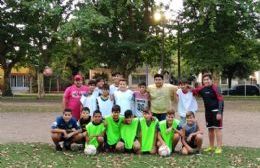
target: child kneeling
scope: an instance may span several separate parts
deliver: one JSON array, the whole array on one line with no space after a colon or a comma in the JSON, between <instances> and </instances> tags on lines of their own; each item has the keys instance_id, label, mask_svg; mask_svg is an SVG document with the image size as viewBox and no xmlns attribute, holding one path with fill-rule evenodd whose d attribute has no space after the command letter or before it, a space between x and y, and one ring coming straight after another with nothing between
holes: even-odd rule
<instances>
[{"instance_id":1,"label":"child kneeling","mask_svg":"<svg viewBox=\"0 0 260 168\"><path fill-rule=\"evenodd\" d=\"M132 151L138 154L140 153L140 143L139 143L137 135L138 135L138 130L139 122L138 118L134 118L133 114L131 110L126 110L124 115L125 117L125 118L120 127L120 130L121 140L117 143L116 148L117 151L121 152L125 151L126 152L132 152Z\"/></svg>"},{"instance_id":2,"label":"child kneeling","mask_svg":"<svg viewBox=\"0 0 260 168\"><path fill-rule=\"evenodd\" d=\"M75 142L77 143L83 140L83 136L80 132L80 128L77 123L76 119L72 118L72 113L71 109L66 109L63 111L63 115L59 117L57 117L56 121L52 124L51 135L51 137L56 147L57 152L58 151L62 151L62 149L59 143L63 141L64 142L63 147L67 150L71 150L71 144Z\"/></svg>"},{"instance_id":3,"label":"child kneeling","mask_svg":"<svg viewBox=\"0 0 260 168\"><path fill-rule=\"evenodd\" d=\"M182 141L183 146L182 150L182 154L187 155L187 154L191 154L196 152L200 152L202 146L203 138L203 132L200 127L198 123L195 118L195 114L192 112L187 112L186 117L186 121L187 119L186 125L183 126L182 131L182 136L183 134Z\"/></svg>"}]
</instances>

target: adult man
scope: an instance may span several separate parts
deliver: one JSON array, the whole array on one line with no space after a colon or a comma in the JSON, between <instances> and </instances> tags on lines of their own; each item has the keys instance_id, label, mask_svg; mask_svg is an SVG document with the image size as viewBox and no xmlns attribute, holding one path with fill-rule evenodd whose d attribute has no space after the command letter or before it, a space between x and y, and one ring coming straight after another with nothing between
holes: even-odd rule
<instances>
[{"instance_id":1,"label":"adult man","mask_svg":"<svg viewBox=\"0 0 260 168\"><path fill-rule=\"evenodd\" d=\"M70 86L65 90L63 98L63 109L68 108L72 110L72 115L75 119L79 120L80 116L80 108L81 106L80 101L81 95L87 95L88 89L88 87L84 85L83 84L83 79L81 75L75 75L74 78L74 84Z\"/></svg>"},{"instance_id":2,"label":"adult man","mask_svg":"<svg viewBox=\"0 0 260 168\"><path fill-rule=\"evenodd\" d=\"M153 114L159 121L167 119L166 118L166 111L173 108L173 100L175 99L176 93L178 87L174 85L164 83L164 78L162 74L155 74L154 77L154 84L148 86L148 89L147 89L150 94L151 108L151 110Z\"/></svg>"}]
</instances>

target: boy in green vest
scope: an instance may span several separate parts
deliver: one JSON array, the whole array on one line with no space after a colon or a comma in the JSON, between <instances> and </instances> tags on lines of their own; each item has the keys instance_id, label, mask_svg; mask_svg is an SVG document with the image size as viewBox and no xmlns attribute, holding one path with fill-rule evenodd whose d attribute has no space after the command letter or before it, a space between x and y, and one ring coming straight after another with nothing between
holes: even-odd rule
<instances>
[{"instance_id":1,"label":"boy in green vest","mask_svg":"<svg viewBox=\"0 0 260 168\"><path fill-rule=\"evenodd\" d=\"M176 119L175 118L175 112L173 109L167 111L166 120L160 121L159 124L159 126L158 140L157 144L158 148L163 145L164 145L168 146L171 152L173 152L175 148L175 147L179 141L181 136L181 134L180 130L182 129L180 125L180 121Z\"/></svg>"},{"instance_id":2,"label":"boy in green vest","mask_svg":"<svg viewBox=\"0 0 260 168\"><path fill-rule=\"evenodd\" d=\"M131 110L126 110L124 114L125 118L120 127L120 132L121 140L117 143L116 148L117 151L121 152L125 151L126 152L134 152L138 154L140 153L140 144L137 137L138 133L139 122L138 118L134 118L133 114Z\"/></svg>"},{"instance_id":3,"label":"boy in green vest","mask_svg":"<svg viewBox=\"0 0 260 168\"><path fill-rule=\"evenodd\" d=\"M115 150L116 145L119 141L121 137L120 134L120 127L122 122L124 118L124 117L120 115L120 106L118 105L114 105L112 108L112 112L110 116L105 117L106 136L105 147L107 152L114 152Z\"/></svg>"},{"instance_id":4,"label":"boy in green vest","mask_svg":"<svg viewBox=\"0 0 260 168\"><path fill-rule=\"evenodd\" d=\"M98 110L97 110L93 112L92 122L91 122L87 125L86 126L86 141L85 146L89 145L93 145L100 150L102 150L104 145L104 141L105 127L103 122L102 121L102 115L100 111Z\"/></svg>"},{"instance_id":5,"label":"boy in green vest","mask_svg":"<svg viewBox=\"0 0 260 168\"><path fill-rule=\"evenodd\" d=\"M144 153L156 154L156 146L157 134L158 120L154 117L152 115L151 111L150 111L146 109L144 110L143 111L143 116L144 117L140 118L140 138L141 148L141 152Z\"/></svg>"}]
</instances>

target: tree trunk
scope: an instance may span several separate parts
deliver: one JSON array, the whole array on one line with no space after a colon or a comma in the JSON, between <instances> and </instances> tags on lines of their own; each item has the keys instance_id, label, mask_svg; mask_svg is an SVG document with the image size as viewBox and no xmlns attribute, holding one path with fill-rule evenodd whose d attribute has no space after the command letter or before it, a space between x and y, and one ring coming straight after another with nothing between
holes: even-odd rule
<instances>
[{"instance_id":1,"label":"tree trunk","mask_svg":"<svg viewBox=\"0 0 260 168\"><path fill-rule=\"evenodd\" d=\"M228 88L231 88L232 84L232 77L228 77Z\"/></svg>"},{"instance_id":2,"label":"tree trunk","mask_svg":"<svg viewBox=\"0 0 260 168\"><path fill-rule=\"evenodd\" d=\"M44 87L44 77L43 73L41 73L37 72L37 77L38 91L38 96L37 96L39 99L44 97L45 96Z\"/></svg>"},{"instance_id":3,"label":"tree trunk","mask_svg":"<svg viewBox=\"0 0 260 168\"><path fill-rule=\"evenodd\" d=\"M14 96L13 95L10 84L10 78L12 66L7 66L7 68L4 68L3 66L4 74L4 81L3 85L2 96L6 96L6 97L10 96Z\"/></svg>"}]
</instances>

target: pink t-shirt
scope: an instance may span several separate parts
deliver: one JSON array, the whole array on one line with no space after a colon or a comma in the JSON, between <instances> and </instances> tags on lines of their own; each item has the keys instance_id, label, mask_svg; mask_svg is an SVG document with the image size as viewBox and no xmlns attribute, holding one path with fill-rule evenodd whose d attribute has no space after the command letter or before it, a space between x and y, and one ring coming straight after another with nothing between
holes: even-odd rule
<instances>
[{"instance_id":1,"label":"pink t-shirt","mask_svg":"<svg viewBox=\"0 0 260 168\"><path fill-rule=\"evenodd\" d=\"M79 120L80 116L80 101L81 95L87 95L88 91L88 87L86 85L82 85L82 86L78 88L76 85L72 85L67 88L66 89L64 93L64 97L67 101L68 102L66 106L66 108L70 108L72 111L72 115L75 119Z\"/></svg>"}]
</instances>

